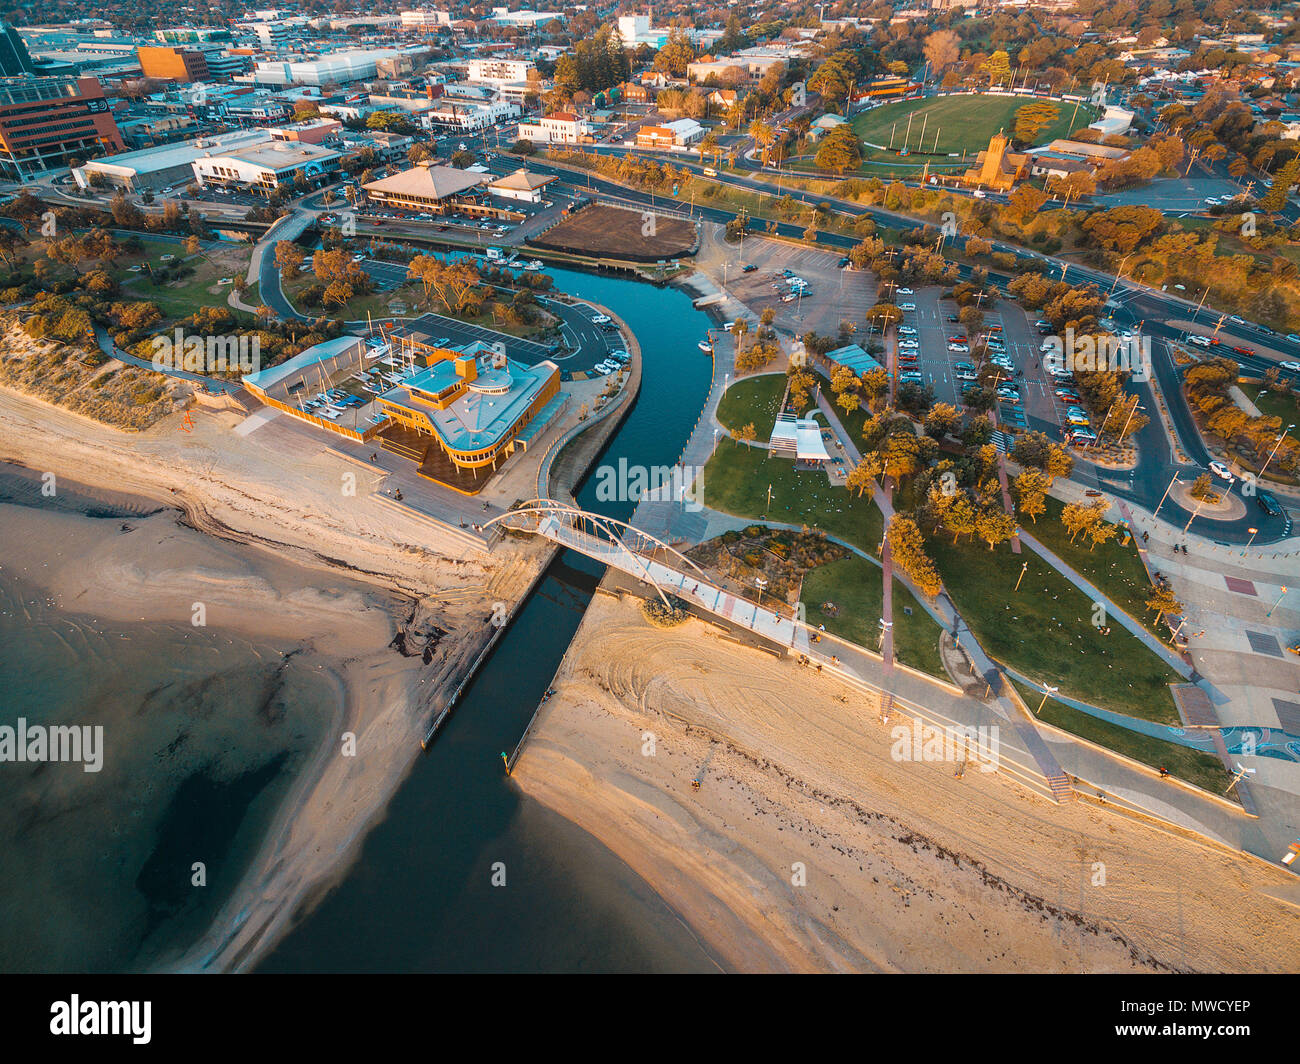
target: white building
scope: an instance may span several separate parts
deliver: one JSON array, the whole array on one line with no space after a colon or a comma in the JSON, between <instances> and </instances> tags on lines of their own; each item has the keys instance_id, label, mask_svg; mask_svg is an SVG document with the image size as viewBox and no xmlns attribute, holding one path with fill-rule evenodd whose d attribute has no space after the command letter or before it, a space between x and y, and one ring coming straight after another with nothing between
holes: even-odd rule
<instances>
[{"instance_id":1,"label":"white building","mask_svg":"<svg viewBox=\"0 0 1300 1064\"><path fill-rule=\"evenodd\" d=\"M625 47L634 49L642 43L654 48L661 48L668 39L671 32L670 27L653 27L649 15L619 16L617 23L617 33ZM717 29L698 29L690 28L685 31L696 46L706 46L720 39L724 35L724 31Z\"/></svg>"},{"instance_id":2,"label":"white building","mask_svg":"<svg viewBox=\"0 0 1300 1064\"><path fill-rule=\"evenodd\" d=\"M539 27L553 20L564 22L564 15L558 12L533 11L524 9L511 11L504 7L494 7L492 17L495 22L508 25L531 27Z\"/></svg>"},{"instance_id":3,"label":"white building","mask_svg":"<svg viewBox=\"0 0 1300 1064\"><path fill-rule=\"evenodd\" d=\"M193 175L199 184L241 188L268 194L277 188L293 185L300 173L310 182L338 170L342 156L339 151L310 143L277 140L217 155L206 155L192 162Z\"/></svg>"},{"instance_id":4,"label":"white building","mask_svg":"<svg viewBox=\"0 0 1300 1064\"><path fill-rule=\"evenodd\" d=\"M251 28L263 48L272 51L282 48L288 44L290 37L290 27L282 22L261 22L252 25Z\"/></svg>"},{"instance_id":5,"label":"white building","mask_svg":"<svg viewBox=\"0 0 1300 1064\"><path fill-rule=\"evenodd\" d=\"M450 13L445 11L434 11L409 10L401 12L401 25L404 29L427 30L434 30L440 26L447 26L451 24L452 20Z\"/></svg>"},{"instance_id":6,"label":"white building","mask_svg":"<svg viewBox=\"0 0 1300 1064\"><path fill-rule=\"evenodd\" d=\"M234 151L269 142L273 139L267 129L237 131L178 143L168 144L100 158L73 169L72 174L78 186L83 189L91 187L94 182L136 191L188 184L193 180L192 164L198 159L210 154Z\"/></svg>"},{"instance_id":7,"label":"white building","mask_svg":"<svg viewBox=\"0 0 1300 1064\"><path fill-rule=\"evenodd\" d=\"M486 187L491 195L503 198L532 203L539 203L542 199L542 190L557 179L552 176L529 173L524 167L492 182Z\"/></svg>"},{"instance_id":8,"label":"white building","mask_svg":"<svg viewBox=\"0 0 1300 1064\"><path fill-rule=\"evenodd\" d=\"M444 95L431 101L432 106L421 110L420 122L428 128L439 127L465 131L473 131L485 129L500 122L518 117L522 112L517 104L504 99L485 101L458 99Z\"/></svg>"},{"instance_id":9,"label":"white building","mask_svg":"<svg viewBox=\"0 0 1300 1064\"><path fill-rule=\"evenodd\" d=\"M407 52L397 49L349 49L323 55L316 59L303 61L266 61L257 63L253 72L253 82L260 85L282 86L291 84L322 85L333 83L342 84L377 78L379 64L397 62L407 56Z\"/></svg>"},{"instance_id":10,"label":"white building","mask_svg":"<svg viewBox=\"0 0 1300 1064\"><path fill-rule=\"evenodd\" d=\"M517 138L543 144L564 143L580 143L590 136L590 125L586 120L568 112L556 112L535 122L519 123Z\"/></svg>"},{"instance_id":11,"label":"white building","mask_svg":"<svg viewBox=\"0 0 1300 1064\"><path fill-rule=\"evenodd\" d=\"M467 76L470 81L499 85L508 83L527 82L529 76L536 68L530 60L510 59L471 59L467 65Z\"/></svg>"}]
</instances>

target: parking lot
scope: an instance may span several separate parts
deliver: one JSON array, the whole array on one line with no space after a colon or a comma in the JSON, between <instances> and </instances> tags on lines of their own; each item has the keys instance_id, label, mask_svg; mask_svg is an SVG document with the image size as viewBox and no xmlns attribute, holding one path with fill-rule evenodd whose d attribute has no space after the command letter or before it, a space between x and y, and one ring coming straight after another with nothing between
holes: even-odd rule
<instances>
[{"instance_id":1,"label":"parking lot","mask_svg":"<svg viewBox=\"0 0 1300 1064\"><path fill-rule=\"evenodd\" d=\"M928 286L912 292L904 285L895 296L900 307L915 306L915 310L905 310L899 330L900 383L908 370L921 374L919 379L933 390L936 400L962 406L962 391L974 383L977 341L958 320L960 309L955 301L942 298L943 289ZM1056 440L1064 437L1064 407L1053 394L1058 386L1043 368L1039 347L1043 339L1024 309L1007 299L984 305L984 329L981 335L990 337L990 357L1003 361L1004 379L1019 395L1013 399L1008 390L998 407L999 421L1008 429L1043 431Z\"/></svg>"},{"instance_id":2,"label":"parking lot","mask_svg":"<svg viewBox=\"0 0 1300 1064\"><path fill-rule=\"evenodd\" d=\"M768 306L776 310L775 327L786 334L799 335L809 331L835 336L843 319L853 322L861 331L866 312L876 301L875 274L839 268L840 256L823 250L803 247L751 235L744 240L742 251L739 245L733 246L726 280L729 291L759 314ZM785 269L809 283L801 295L782 274ZM747 272L743 269L747 264L756 268Z\"/></svg>"}]
</instances>

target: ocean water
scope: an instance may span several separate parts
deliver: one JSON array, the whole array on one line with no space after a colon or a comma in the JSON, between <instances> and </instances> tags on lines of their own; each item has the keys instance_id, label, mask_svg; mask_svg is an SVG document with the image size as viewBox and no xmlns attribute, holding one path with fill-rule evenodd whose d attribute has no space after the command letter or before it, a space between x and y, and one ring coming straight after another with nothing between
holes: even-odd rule
<instances>
[{"instance_id":1,"label":"ocean water","mask_svg":"<svg viewBox=\"0 0 1300 1064\"><path fill-rule=\"evenodd\" d=\"M209 629L203 634L146 623L111 626L55 608L0 567L0 724L17 717L104 725L115 752L97 778L74 766L0 766L0 970L135 970L172 957L200 935L245 869L277 807L321 737L320 727L339 692L326 678L285 658L286 646L257 644ZM512 750L557 668L600 578L599 566L567 552L558 557L362 846L360 857L318 904L303 907L296 926L262 962L262 971L717 971L717 963L671 909L618 858L585 832L522 794L505 775L500 754ZM711 363L695 347L708 323L683 292L556 269L557 287L607 304L633 326L645 354L642 392L600 460L673 465L704 403ZM120 524L148 513L153 504L61 488L59 503L115 534ZM30 473L0 470L0 535L21 534L21 505L47 505ZM626 519L631 503L599 504L588 487L579 493L583 505ZM207 887L190 885L195 861L205 863Z\"/></svg>"},{"instance_id":2,"label":"ocean water","mask_svg":"<svg viewBox=\"0 0 1300 1064\"><path fill-rule=\"evenodd\" d=\"M247 639L219 628L109 622L55 606L41 590L19 577L0 561L0 724L73 725L103 728L103 766L95 773L71 763L0 762L0 971L138 971L188 945L207 926L242 874L298 768L323 739L323 728L340 700L339 688L314 668L300 665L286 647ZM98 535L117 535L157 506L62 484L56 499L43 499L30 473L0 467L0 539L28 535L33 506L52 506L79 515Z\"/></svg>"},{"instance_id":3,"label":"ocean water","mask_svg":"<svg viewBox=\"0 0 1300 1064\"><path fill-rule=\"evenodd\" d=\"M667 905L619 859L587 833L523 795L504 775L500 754L512 750L564 656L603 570L584 556L564 551L557 559L468 689L432 746L399 789L385 818L367 837L360 857L343 881L262 961L262 971L560 971L565 972L718 971L717 962ZM711 323L676 289L558 269L550 270L559 289L609 306L633 328L643 347L643 387L633 407L596 462L671 466L676 462L704 404L712 369L696 345ZM577 494L582 506L626 520L633 507L629 501L598 502L592 476ZM493 868L504 868L506 886L492 886Z\"/></svg>"}]
</instances>

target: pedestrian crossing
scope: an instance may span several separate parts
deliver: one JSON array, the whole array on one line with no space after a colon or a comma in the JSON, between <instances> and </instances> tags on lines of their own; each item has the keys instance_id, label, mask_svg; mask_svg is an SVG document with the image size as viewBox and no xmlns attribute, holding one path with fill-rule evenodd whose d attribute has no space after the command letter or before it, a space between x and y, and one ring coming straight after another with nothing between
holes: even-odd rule
<instances>
[{"instance_id":1,"label":"pedestrian crossing","mask_svg":"<svg viewBox=\"0 0 1300 1064\"><path fill-rule=\"evenodd\" d=\"M1013 442L1013 437L1009 433L999 430L994 430L992 434L991 441L994 445L998 453L1004 456L1008 455Z\"/></svg>"}]
</instances>

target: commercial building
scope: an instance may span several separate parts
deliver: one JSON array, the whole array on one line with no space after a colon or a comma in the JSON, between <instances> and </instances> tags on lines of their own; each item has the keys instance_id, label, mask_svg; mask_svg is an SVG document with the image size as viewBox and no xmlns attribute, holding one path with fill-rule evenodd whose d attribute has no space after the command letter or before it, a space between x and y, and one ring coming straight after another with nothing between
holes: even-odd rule
<instances>
[{"instance_id":1,"label":"commercial building","mask_svg":"<svg viewBox=\"0 0 1300 1064\"><path fill-rule=\"evenodd\" d=\"M554 176L529 173L524 167L492 182L486 187L491 195L523 202L538 203L542 201L542 190L549 184L558 179Z\"/></svg>"},{"instance_id":2,"label":"commercial building","mask_svg":"<svg viewBox=\"0 0 1300 1064\"><path fill-rule=\"evenodd\" d=\"M516 59L471 59L467 65L467 77L471 81L493 84L504 84L526 82L529 76L536 69L532 61Z\"/></svg>"},{"instance_id":3,"label":"commercial building","mask_svg":"<svg viewBox=\"0 0 1300 1064\"><path fill-rule=\"evenodd\" d=\"M290 39L290 27L282 22L259 22L250 26L262 47L268 50L278 50L286 46Z\"/></svg>"},{"instance_id":4,"label":"commercial building","mask_svg":"<svg viewBox=\"0 0 1300 1064\"><path fill-rule=\"evenodd\" d=\"M588 143L591 137L590 124L585 120L570 112L555 112L536 121L520 123L518 127L518 138L544 144L565 143Z\"/></svg>"},{"instance_id":5,"label":"commercial building","mask_svg":"<svg viewBox=\"0 0 1300 1064\"><path fill-rule=\"evenodd\" d=\"M268 195L278 189L295 185L300 178L310 186L319 184L341 168L342 152L323 146L293 141L272 140L265 143L234 150L220 155L199 157L192 164L194 179L202 186L233 187Z\"/></svg>"},{"instance_id":6,"label":"commercial building","mask_svg":"<svg viewBox=\"0 0 1300 1064\"><path fill-rule=\"evenodd\" d=\"M501 24L525 27L537 27L545 24L553 20L563 23L565 18L561 12L555 12L535 11L524 9L512 11L505 7L493 7L491 19Z\"/></svg>"},{"instance_id":7,"label":"commercial building","mask_svg":"<svg viewBox=\"0 0 1300 1064\"><path fill-rule=\"evenodd\" d=\"M771 69L784 70L787 64L785 56L740 52L733 55L717 58L707 56L687 64L687 79L696 83L702 83L713 77L723 80L729 76L743 77L754 83L759 82Z\"/></svg>"},{"instance_id":8,"label":"commercial building","mask_svg":"<svg viewBox=\"0 0 1300 1064\"><path fill-rule=\"evenodd\" d=\"M137 54L143 77L182 82L204 82L211 76L204 51L192 48L169 45L139 46Z\"/></svg>"},{"instance_id":9,"label":"commercial building","mask_svg":"<svg viewBox=\"0 0 1300 1064\"><path fill-rule=\"evenodd\" d=\"M549 359L528 367L480 342L452 348L436 338L436 325L420 321L388 333L393 360L409 367L392 389L379 395L377 406L391 421L378 432L385 448L418 462L420 473L469 495L479 491L506 458L518 450L525 450L563 410L567 398L560 393L560 368Z\"/></svg>"},{"instance_id":10,"label":"commercial building","mask_svg":"<svg viewBox=\"0 0 1300 1064\"><path fill-rule=\"evenodd\" d=\"M102 89L95 78L14 77L0 79L0 175L8 179L23 181L38 173L69 165L71 161L124 149L125 145L117 128Z\"/></svg>"},{"instance_id":11,"label":"commercial building","mask_svg":"<svg viewBox=\"0 0 1300 1064\"><path fill-rule=\"evenodd\" d=\"M686 147L702 139L705 134L704 128L693 119L684 118L657 125L648 125L638 128L636 136L636 145L640 147L666 149Z\"/></svg>"},{"instance_id":12,"label":"commercial building","mask_svg":"<svg viewBox=\"0 0 1300 1064\"><path fill-rule=\"evenodd\" d=\"M520 116L521 112L519 105L503 98L489 101L456 99L446 95L433 101L433 106L421 111L421 122L429 128L437 127L460 131L475 131L488 128L497 123Z\"/></svg>"},{"instance_id":13,"label":"commercial building","mask_svg":"<svg viewBox=\"0 0 1300 1064\"><path fill-rule=\"evenodd\" d=\"M319 86L330 84L342 84L376 78L384 64L394 73L405 63L409 69L410 58L408 53L397 49L347 49L321 56L315 59L299 61L263 61L255 65L252 77L256 84L274 86L297 84Z\"/></svg>"},{"instance_id":14,"label":"commercial building","mask_svg":"<svg viewBox=\"0 0 1300 1064\"><path fill-rule=\"evenodd\" d=\"M485 216L503 214L502 209L490 207L482 193L474 194L490 180L491 176L425 161L397 174L367 184L362 187L371 203L424 213L441 213L458 212Z\"/></svg>"},{"instance_id":15,"label":"commercial building","mask_svg":"<svg viewBox=\"0 0 1300 1064\"><path fill-rule=\"evenodd\" d=\"M71 170L78 187L83 189L95 186L117 187L130 191L156 190L166 187L189 184L194 180L193 162L209 154L218 154L268 142L271 135L265 130L258 129L232 132L181 143L169 144L98 158Z\"/></svg>"},{"instance_id":16,"label":"commercial building","mask_svg":"<svg viewBox=\"0 0 1300 1064\"><path fill-rule=\"evenodd\" d=\"M401 12L400 16L402 28L410 30L423 30L428 31L435 30L440 26L448 26L452 23L451 13L443 11L431 11L409 10Z\"/></svg>"}]
</instances>

